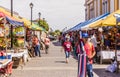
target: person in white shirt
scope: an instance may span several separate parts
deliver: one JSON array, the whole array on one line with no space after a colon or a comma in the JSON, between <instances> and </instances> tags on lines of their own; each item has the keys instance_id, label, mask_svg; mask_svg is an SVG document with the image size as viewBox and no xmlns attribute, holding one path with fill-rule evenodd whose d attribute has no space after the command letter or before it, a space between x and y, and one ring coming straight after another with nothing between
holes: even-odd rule
<instances>
[{"instance_id":1,"label":"person in white shirt","mask_svg":"<svg viewBox=\"0 0 120 77\"><path fill-rule=\"evenodd\" d=\"M96 63L98 61L97 54L98 51L97 46L98 43L96 38L96 34L94 33L91 38L91 42L92 42L95 48L96 54L94 58L94 63Z\"/></svg>"}]
</instances>

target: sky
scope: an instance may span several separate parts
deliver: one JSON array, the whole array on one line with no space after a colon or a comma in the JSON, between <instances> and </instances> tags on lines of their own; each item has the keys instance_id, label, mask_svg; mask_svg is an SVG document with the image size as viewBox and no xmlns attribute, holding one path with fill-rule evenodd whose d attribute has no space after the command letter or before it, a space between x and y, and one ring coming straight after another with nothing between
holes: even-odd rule
<instances>
[{"instance_id":1,"label":"sky","mask_svg":"<svg viewBox=\"0 0 120 77\"><path fill-rule=\"evenodd\" d=\"M62 31L66 26L68 30L70 28L71 28L78 24L79 23L84 21L85 19L85 8L84 6L85 0L13 0L13 10L19 13L19 15L26 18L30 20L31 16L31 10L29 4L32 2L34 6L33 7L33 20L37 19L39 18L38 13L41 12L41 18L45 18L45 19L49 25L53 30L57 30L58 29ZM12 0L0 0L0 6L2 6L9 9L11 8L10 1Z\"/></svg>"}]
</instances>

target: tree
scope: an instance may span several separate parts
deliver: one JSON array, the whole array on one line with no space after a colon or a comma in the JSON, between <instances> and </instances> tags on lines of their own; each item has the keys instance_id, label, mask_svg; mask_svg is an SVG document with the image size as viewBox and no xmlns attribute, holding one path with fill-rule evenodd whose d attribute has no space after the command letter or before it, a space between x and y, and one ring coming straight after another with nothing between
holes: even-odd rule
<instances>
[{"instance_id":1,"label":"tree","mask_svg":"<svg viewBox=\"0 0 120 77\"><path fill-rule=\"evenodd\" d=\"M47 32L49 29L49 25L48 24L45 20L41 20L37 22L40 24L41 27L42 25L43 29L44 27Z\"/></svg>"},{"instance_id":2,"label":"tree","mask_svg":"<svg viewBox=\"0 0 120 77\"><path fill-rule=\"evenodd\" d=\"M61 32L59 31L61 30L56 30L54 31L49 33L50 35L55 36L59 36Z\"/></svg>"},{"instance_id":3,"label":"tree","mask_svg":"<svg viewBox=\"0 0 120 77\"><path fill-rule=\"evenodd\" d=\"M56 36L60 35L61 31L59 30L55 30L55 34Z\"/></svg>"}]
</instances>

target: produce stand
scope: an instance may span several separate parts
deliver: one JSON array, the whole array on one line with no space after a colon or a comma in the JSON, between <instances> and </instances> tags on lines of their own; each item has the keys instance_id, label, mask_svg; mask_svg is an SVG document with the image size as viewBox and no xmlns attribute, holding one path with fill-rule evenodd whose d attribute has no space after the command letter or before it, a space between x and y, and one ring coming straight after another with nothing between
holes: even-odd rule
<instances>
[{"instance_id":1,"label":"produce stand","mask_svg":"<svg viewBox=\"0 0 120 77\"><path fill-rule=\"evenodd\" d=\"M11 17L8 17L4 15L1 17L0 18L2 18L0 21L0 49L5 51L6 55L7 56L7 55L11 55L12 56L11 61L15 62L13 63L13 67L14 65L16 62L16 61L21 62L21 60L24 60L24 58L23 54L20 56L16 54L24 53L24 51L18 51L17 53L16 49L20 49L24 48L24 44L25 36L24 38L25 31L24 27L23 24L24 26L23 22L20 22L13 20L15 18L11 19ZM11 37L10 31L11 27L9 26L13 25L13 37ZM9 39L13 38L13 49L11 49L11 40ZM13 59L15 58L20 58L18 59ZM7 59L8 57L5 58ZM1 15L1 11L0 13ZM9 54L10 53L12 54ZM17 56L14 56L15 55ZM22 62L23 64L23 61Z\"/></svg>"},{"instance_id":2,"label":"produce stand","mask_svg":"<svg viewBox=\"0 0 120 77\"><path fill-rule=\"evenodd\" d=\"M6 53L10 55L11 55L13 61L14 61L13 66L14 68L18 68L16 67L21 66L23 69L23 64L24 66L27 61L28 56L28 52L26 48L23 49L16 50L12 51L16 53Z\"/></svg>"}]
</instances>

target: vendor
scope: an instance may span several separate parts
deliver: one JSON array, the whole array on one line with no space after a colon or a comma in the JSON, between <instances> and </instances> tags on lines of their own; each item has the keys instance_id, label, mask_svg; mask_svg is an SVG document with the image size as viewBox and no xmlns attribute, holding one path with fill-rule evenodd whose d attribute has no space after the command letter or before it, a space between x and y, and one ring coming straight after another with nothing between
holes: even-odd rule
<instances>
[{"instance_id":1,"label":"vendor","mask_svg":"<svg viewBox=\"0 0 120 77\"><path fill-rule=\"evenodd\" d=\"M117 33L116 40L116 49L119 50L120 50L120 33Z\"/></svg>"}]
</instances>

